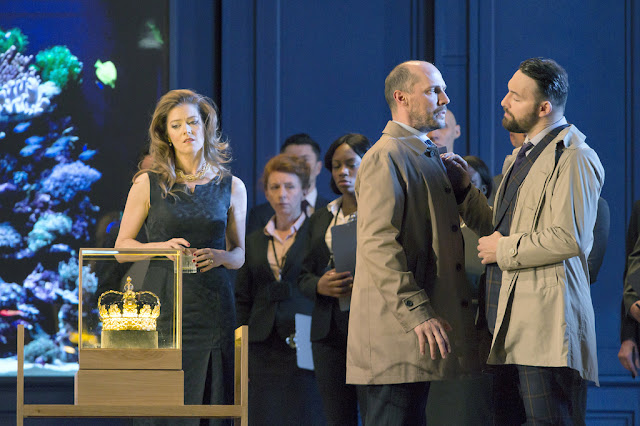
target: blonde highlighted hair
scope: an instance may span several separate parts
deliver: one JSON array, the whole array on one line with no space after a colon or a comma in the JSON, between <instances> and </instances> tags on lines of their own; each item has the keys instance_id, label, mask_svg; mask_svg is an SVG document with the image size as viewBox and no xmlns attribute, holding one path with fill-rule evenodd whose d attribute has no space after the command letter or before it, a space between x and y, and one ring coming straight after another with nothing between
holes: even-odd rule
<instances>
[{"instance_id":1,"label":"blonde highlighted hair","mask_svg":"<svg viewBox=\"0 0 640 426\"><path fill-rule=\"evenodd\" d=\"M215 104L212 100L193 91L185 89L171 91L162 96L157 103L149 128L149 136L150 142L149 153L152 157L153 161L151 168L138 171L134 177L134 181L141 174L151 171L158 175L163 198L169 194L174 196L172 188L176 182L175 157L175 151L169 140L167 129L167 118L170 111L177 106L188 104L196 106L199 112L201 120L204 125L204 160L218 170L219 178L231 174L225 165L231 161L231 155L228 141L223 139L218 126L218 117Z\"/></svg>"}]
</instances>

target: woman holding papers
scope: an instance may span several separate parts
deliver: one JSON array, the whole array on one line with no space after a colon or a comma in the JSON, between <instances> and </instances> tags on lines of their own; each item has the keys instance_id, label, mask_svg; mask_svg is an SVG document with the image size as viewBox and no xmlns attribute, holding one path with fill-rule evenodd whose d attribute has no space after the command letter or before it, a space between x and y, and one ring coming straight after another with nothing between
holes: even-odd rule
<instances>
[{"instance_id":1,"label":"woman holding papers","mask_svg":"<svg viewBox=\"0 0 640 426\"><path fill-rule=\"evenodd\" d=\"M252 426L265 425L320 425L325 423L320 404L320 399L313 371L301 369L297 364L295 333L295 313L311 314L313 304L301 294L296 284L301 269L302 251L308 236L308 225L305 213L300 210L304 192L309 186L309 167L302 158L281 154L267 162L262 178L267 199L276 213L265 226L251 233L246 240L246 259L236 278L236 308L238 325L249 325L249 422Z\"/></svg>"},{"instance_id":2,"label":"woman holding papers","mask_svg":"<svg viewBox=\"0 0 640 426\"><path fill-rule=\"evenodd\" d=\"M313 214L309 222L309 240L306 246L302 273L298 281L301 292L314 301L311 330L311 336L314 366L326 417L329 425L358 425L358 402L365 400L358 398L358 390L356 386L345 384L347 334L349 313L348 306L353 280L352 272L346 271L340 272L336 270L332 244L334 238L344 238L344 231L348 223L356 219L357 203L355 192L356 176L362 157L371 145L365 136L358 134L347 134L334 141L326 153L324 161L325 166L332 174L331 185L332 191L342 196L328 204L327 208L319 209ZM355 264L355 251L351 262ZM360 411L365 410L361 404ZM355 250L355 240L352 245Z\"/></svg>"}]
</instances>

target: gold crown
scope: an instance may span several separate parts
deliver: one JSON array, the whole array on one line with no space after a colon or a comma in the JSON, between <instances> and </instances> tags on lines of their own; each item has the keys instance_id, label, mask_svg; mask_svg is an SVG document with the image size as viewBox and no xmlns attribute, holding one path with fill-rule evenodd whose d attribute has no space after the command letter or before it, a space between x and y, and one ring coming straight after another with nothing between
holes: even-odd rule
<instances>
[{"instance_id":1,"label":"gold crown","mask_svg":"<svg viewBox=\"0 0 640 426\"><path fill-rule=\"evenodd\" d=\"M130 277L128 277L123 293L118 291L110 290L101 294L98 300L100 318L103 322L103 330L133 330L156 331L156 320L159 316L160 312L160 300L154 293L147 291L134 292Z\"/></svg>"}]
</instances>

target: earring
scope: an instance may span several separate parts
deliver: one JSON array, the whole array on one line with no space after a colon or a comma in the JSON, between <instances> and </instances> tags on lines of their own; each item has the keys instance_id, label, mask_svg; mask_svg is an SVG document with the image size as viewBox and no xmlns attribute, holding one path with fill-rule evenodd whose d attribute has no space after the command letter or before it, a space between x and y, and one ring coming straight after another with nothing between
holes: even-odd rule
<instances>
[{"instance_id":1,"label":"earring","mask_svg":"<svg viewBox=\"0 0 640 426\"><path fill-rule=\"evenodd\" d=\"M170 138L168 138L169 146L172 147L173 147L173 146L172 142Z\"/></svg>"}]
</instances>

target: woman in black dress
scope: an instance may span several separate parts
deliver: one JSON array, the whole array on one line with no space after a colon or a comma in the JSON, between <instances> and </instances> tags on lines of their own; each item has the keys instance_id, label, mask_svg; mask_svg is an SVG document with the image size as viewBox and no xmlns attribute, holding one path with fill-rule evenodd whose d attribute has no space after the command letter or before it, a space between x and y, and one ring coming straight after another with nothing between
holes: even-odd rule
<instances>
[{"instance_id":1,"label":"woman in black dress","mask_svg":"<svg viewBox=\"0 0 640 426\"><path fill-rule=\"evenodd\" d=\"M358 134L347 134L336 140L329 148L324 159L325 168L332 173L331 189L342 196L328 204L327 208L319 209L312 215L309 226L310 234L299 282L300 290L314 302L311 330L312 350L315 371L328 425L358 425L358 405L360 401L360 410L364 412L363 399L358 397L358 386L346 385L346 358L347 336L349 312L341 309L339 299L349 296L352 288L353 278L349 272L336 273L333 263L331 228L356 219L357 203L354 186L361 158L370 147L370 142L365 136Z\"/></svg>"},{"instance_id":2,"label":"woman in black dress","mask_svg":"<svg viewBox=\"0 0 640 426\"><path fill-rule=\"evenodd\" d=\"M249 424L253 426L268 425L323 425L324 421L314 372L298 368L295 343L295 313L311 315L312 303L301 294L296 285L302 260L302 252L307 236L307 219L301 208L304 191L309 185L309 167L302 158L281 154L269 160L265 167L263 181L266 197L276 213L266 225L248 235L246 262L239 272L236 281L236 301L238 325L249 325Z\"/></svg>"},{"instance_id":3,"label":"woman in black dress","mask_svg":"<svg viewBox=\"0 0 640 426\"><path fill-rule=\"evenodd\" d=\"M197 273L183 274L182 365L184 372L185 404L233 404L233 374L235 313L232 288L226 269L239 269L244 262L246 190L241 180L231 175L225 165L230 161L227 142L222 140L218 128L217 115L212 101L189 90L173 90L164 95L158 102L149 129L150 151L153 161L151 169L142 170L135 175L126 204L115 248L166 248L179 249L192 254ZM147 273L145 284L168 273L152 266ZM135 239L144 224L148 243L140 243ZM198 418L183 423L198 424ZM178 424L173 420L169 424Z\"/></svg>"}]
</instances>

